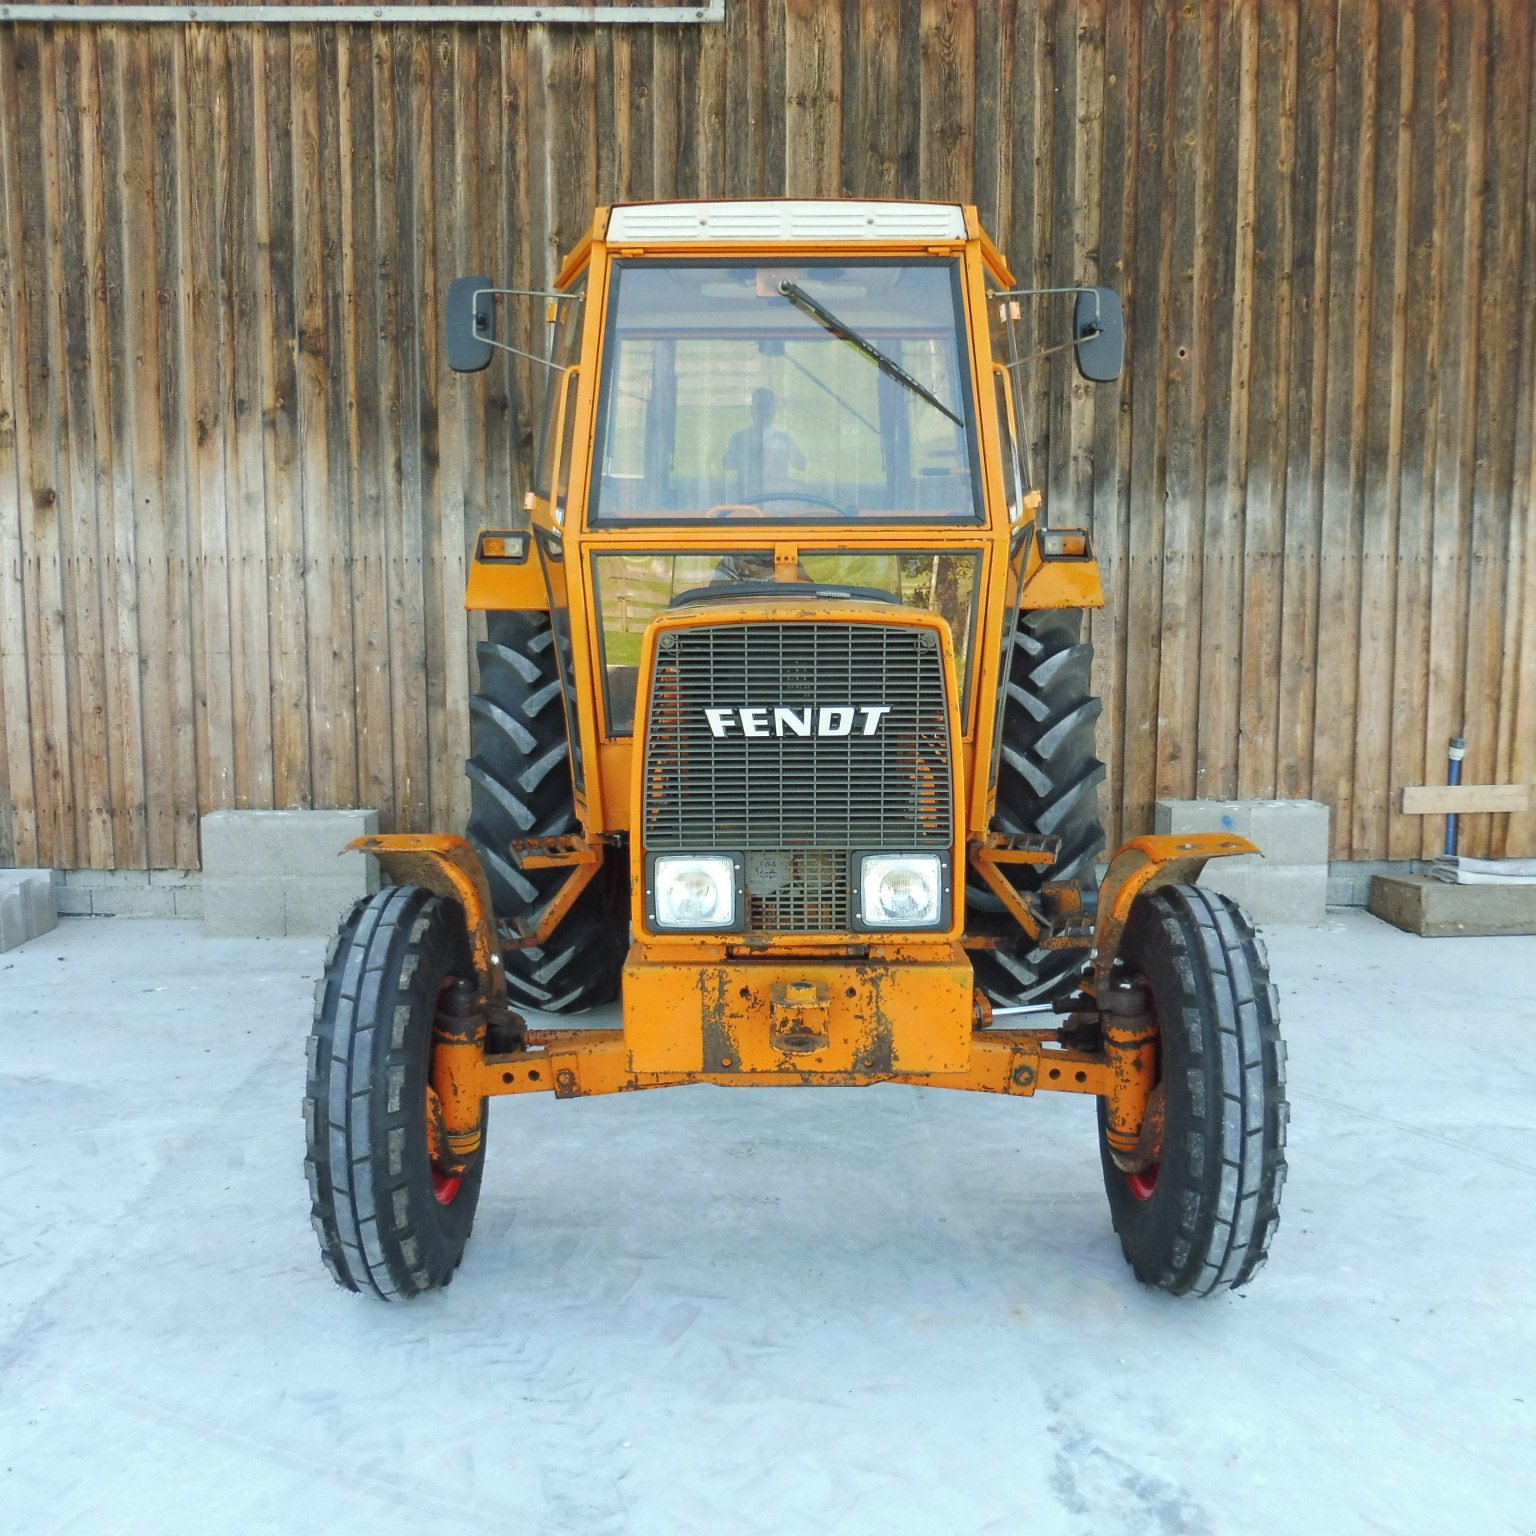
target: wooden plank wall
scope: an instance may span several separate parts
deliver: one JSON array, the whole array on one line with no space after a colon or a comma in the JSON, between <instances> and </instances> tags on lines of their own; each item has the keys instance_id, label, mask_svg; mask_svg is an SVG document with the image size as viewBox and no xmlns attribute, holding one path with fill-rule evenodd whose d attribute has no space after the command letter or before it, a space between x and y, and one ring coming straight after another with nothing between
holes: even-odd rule
<instances>
[{"instance_id":1,"label":"wooden plank wall","mask_svg":"<svg viewBox=\"0 0 1536 1536\"><path fill-rule=\"evenodd\" d=\"M1532 19L1523 0L730 0L723 26L0 27L0 863L109 867L196 866L198 814L220 807L378 805L387 828L461 826L470 636L460 605L468 542L481 522L515 518L539 403L529 367L459 380L439 356L440 297L462 270L543 284L601 201L659 196L881 195L974 200L1025 281L1113 281L1128 301L1131 361L1122 385L1090 391L1064 365L1042 370L1034 396L1035 449L1057 521L1092 519L1112 605L1095 623L1115 830L1146 831L1156 795L1317 796L1334 806L1336 857L1402 858L1433 850L1440 827L1394 813L1399 786L1442 779L1446 738L1466 731L1469 782L1536 779L1536 172ZM1467 817L1467 852L1536 853L1536 818Z\"/></svg>"}]
</instances>

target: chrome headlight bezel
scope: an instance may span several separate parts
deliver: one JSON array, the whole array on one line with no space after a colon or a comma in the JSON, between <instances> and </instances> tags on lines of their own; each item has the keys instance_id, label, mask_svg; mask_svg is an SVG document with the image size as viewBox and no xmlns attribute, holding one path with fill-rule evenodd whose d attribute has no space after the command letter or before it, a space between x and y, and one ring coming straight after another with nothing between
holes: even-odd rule
<instances>
[{"instance_id":1,"label":"chrome headlight bezel","mask_svg":"<svg viewBox=\"0 0 1536 1536\"><path fill-rule=\"evenodd\" d=\"M725 933L742 931L744 924L744 861L738 853L711 850L707 852L654 852L647 855L645 885L647 925L656 933ZM689 870L706 873L719 885L724 884L723 915L712 921L676 920L663 915L669 910L669 888Z\"/></svg>"},{"instance_id":2,"label":"chrome headlight bezel","mask_svg":"<svg viewBox=\"0 0 1536 1536\"><path fill-rule=\"evenodd\" d=\"M929 931L947 929L951 923L952 904L949 875L949 854L932 849L907 851L881 849L857 855L855 926L859 931L880 932ZM921 874L930 887L931 899L925 910L929 915L916 919L909 916L887 917L881 914L879 888L890 874L905 867Z\"/></svg>"}]
</instances>

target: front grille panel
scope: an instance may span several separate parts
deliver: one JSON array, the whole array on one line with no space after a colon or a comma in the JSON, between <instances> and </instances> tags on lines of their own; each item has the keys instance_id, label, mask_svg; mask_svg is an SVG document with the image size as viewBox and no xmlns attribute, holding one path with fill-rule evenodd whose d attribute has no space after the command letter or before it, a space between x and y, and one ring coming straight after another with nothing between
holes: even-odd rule
<instances>
[{"instance_id":1,"label":"front grille panel","mask_svg":"<svg viewBox=\"0 0 1536 1536\"><path fill-rule=\"evenodd\" d=\"M942 657L934 630L915 626L765 622L689 628L663 634L658 650L644 749L644 844L651 850L733 849L746 855L747 928L764 933L835 932L852 925L852 850L949 848L953 841L952 758ZM840 728L847 722L849 734L795 734L796 728ZM760 710L748 723L768 733L748 736L740 710Z\"/></svg>"}]
</instances>

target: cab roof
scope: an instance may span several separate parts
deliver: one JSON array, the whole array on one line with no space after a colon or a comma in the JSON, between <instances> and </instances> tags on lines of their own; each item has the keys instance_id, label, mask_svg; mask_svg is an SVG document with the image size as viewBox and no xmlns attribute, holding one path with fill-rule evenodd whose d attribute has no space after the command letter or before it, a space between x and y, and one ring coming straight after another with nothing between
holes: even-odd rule
<instances>
[{"instance_id":1,"label":"cab roof","mask_svg":"<svg viewBox=\"0 0 1536 1536\"><path fill-rule=\"evenodd\" d=\"M961 204L887 200L779 200L682 201L621 205L611 208L604 237L608 243L760 242L962 241L967 238L965 211Z\"/></svg>"}]
</instances>

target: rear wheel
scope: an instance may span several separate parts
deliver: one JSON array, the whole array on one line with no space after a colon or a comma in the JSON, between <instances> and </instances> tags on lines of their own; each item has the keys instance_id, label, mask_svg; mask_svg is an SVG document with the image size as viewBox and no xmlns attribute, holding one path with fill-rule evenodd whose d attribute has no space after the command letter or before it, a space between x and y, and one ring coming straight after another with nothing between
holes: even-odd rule
<instances>
[{"instance_id":1,"label":"rear wheel","mask_svg":"<svg viewBox=\"0 0 1536 1536\"><path fill-rule=\"evenodd\" d=\"M1101 1162L1112 1215L1126 1259L1142 1282L1181 1295L1204 1295L1245 1284L1263 1263L1277 1220L1285 1169L1284 1047L1279 1034L1276 997L1261 942L1241 909L1225 897L1196 886L1170 886L1138 898L1126 927L1118 959L1126 974L1143 982L1150 991L1157 1030L1164 1127L1159 1159L1144 1171L1126 1174L1113 1162L1104 1133L1105 1105L1099 1105Z\"/></svg>"},{"instance_id":2,"label":"rear wheel","mask_svg":"<svg viewBox=\"0 0 1536 1536\"><path fill-rule=\"evenodd\" d=\"M517 920L531 918L545 906L569 872L564 869L523 871L509 855L513 840L568 834L577 830L566 719L550 618L546 613L503 612L488 614L488 638L478 646L480 685L470 702L472 754L465 768L471 784L471 814L466 831L486 870L496 915L511 937ZM602 868L544 944L536 948L508 948L503 955L510 1002L553 1012L575 1012L616 998L626 950L627 893L620 869Z\"/></svg>"},{"instance_id":3,"label":"rear wheel","mask_svg":"<svg viewBox=\"0 0 1536 1536\"><path fill-rule=\"evenodd\" d=\"M1043 610L1022 615L1009 652L994 828L1003 833L1049 835L1061 839L1058 861L1046 870L1006 865L1007 875L1022 892L1034 893L1046 882L1078 881L1089 905L1097 886L1096 859L1106 843L1097 798L1105 769L1094 753L1095 726L1102 707L1091 691L1092 646L1080 638L1081 614L1075 610ZM999 947L971 951L978 984L995 1004L1016 1005L1067 991L1084 962L1082 950L1048 949L1026 936L990 889L974 878L966 887L970 934L999 940Z\"/></svg>"},{"instance_id":4,"label":"rear wheel","mask_svg":"<svg viewBox=\"0 0 1536 1536\"><path fill-rule=\"evenodd\" d=\"M333 944L317 991L304 1106L312 1219L326 1264L340 1285L394 1301L447 1285L460 1262L474 1219L482 1177L486 1117L482 1106L480 1151L466 1172L453 1177L437 1162L441 1117L430 1085L434 1024L440 999L453 982L475 977L465 927L459 907L413 885L385 889L353 908Z\"/></svg>"}]
</instances>

